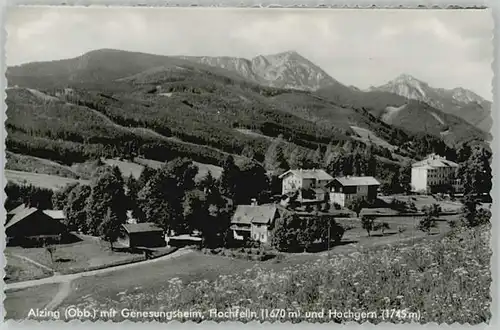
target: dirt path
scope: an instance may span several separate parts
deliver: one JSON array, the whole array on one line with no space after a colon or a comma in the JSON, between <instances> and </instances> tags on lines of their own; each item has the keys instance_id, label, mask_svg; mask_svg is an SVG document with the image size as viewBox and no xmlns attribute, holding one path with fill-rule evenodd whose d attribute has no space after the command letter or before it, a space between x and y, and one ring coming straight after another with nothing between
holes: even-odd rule
<instances>
[{"instance_id":1,"label":"dirt path","mask_svg":"<svg viewBox=\"0 0 500 330\"><path fill-rule=\"evenodd\" d=\"M59 287L59 290L52 300L43 308L50 311L51 311L57 308L71 292L71 280L69 280L61 283Z\"/></svg>"},{"instance_id":2,"label":"dirt path","mask_svg":"<svg viewBox=\"0 0 500 330\"><path fill-rule=\"evenodd\" d=\"M45 284L62 283L67 282L69 283L73 280L83 277L92 276L117 271L123 270L134 267L140 267L146 264L160 262L171 259L176 258L181 256L192 252L192 250L186 249L181 249L173 253L159 258L133 263L112 267L72 274L60 275L60 274L45 278L41 279L13 283L7 284L5 290L22 289Z\"/></svg>"}]
</instances>

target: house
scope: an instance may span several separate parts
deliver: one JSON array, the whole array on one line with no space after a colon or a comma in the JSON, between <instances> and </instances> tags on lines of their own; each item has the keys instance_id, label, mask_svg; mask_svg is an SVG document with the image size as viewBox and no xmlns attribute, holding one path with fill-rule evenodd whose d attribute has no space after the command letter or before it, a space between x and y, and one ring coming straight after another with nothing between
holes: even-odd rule
<instances>
[{"instance_id":1,"label":"house","mask_svg":"<svg viewBox=\"0 0 500 330\"><path fill-rule=\"evenodd\" d=\"M275 222L280 216L280 211L276 204L268 204L264 205L238 205L231 221L231 229L233 232L234 239L239 240L245 240L250 239L264 243L270 243L271 233Z\"/></svg>"},{"instance_id":2,"label":"house","mask_svg":"<svg viewBox=\"0 0 500 330\"><path fill-rule=\"evenodd\" d=\"M334 204L335 203L343 207L347 205L349 201L359 198L364 199L368 201L377 199L377 191L380 184L376 179L370 176L355 177L353 176L347 176L345 177L337 177L326 186L330 189L330 203Z\"/></svg>"},{"instance_id":3,"label":"house","mask_svg":"<svg viewBox=\"0 0 500 330\"><path fill-rule=\"evenodd\" d=\"M295 170L289 170L278 177L282 180L282 194L284 195L298 191L298 201L311 200L323 201L327 196L327 190L326 185L333 180L333 177L321 169L306 170L300 169Z\"/></svg>"},{"instance_id":4,"label":"house","mask_svg":"<svg viewBox=\"0 0 500 330\"><path fill-rule=\"evenodd\" d=\"M67 228L62 221L65 217L63 211L53 210L43 210L33 207L24 206L23 204L8 212L7 222L5 226L5 232L10 244L14 244L32 240L33 239L44 238L50 240L59 241L68 234Z\"/></svg>"},{"instance_id":5,"label":"house","mask_svg":"<svg viewBox=\"0 0 500 330\"><path fill-rule=\"evenodd\" d=\"M162 247L166 245L163 229L159 227L153 223L127 223L122 225L118 242L127 247L146 247L150 248L157 247Z\"/></svg>"},{"instance_id":6,"label":"house","mask_svg":"<svg viewBox=\"0 0 500 330\"><path fill-rule=\"evenodd\" d=\"M449 190L460 191L460 182L457 178L457 173L459 165L436 154L432 154L423 160L412 164L411 177L411 190L415 192L429 192L437 190Z\"/></svg>"}]
</instances>

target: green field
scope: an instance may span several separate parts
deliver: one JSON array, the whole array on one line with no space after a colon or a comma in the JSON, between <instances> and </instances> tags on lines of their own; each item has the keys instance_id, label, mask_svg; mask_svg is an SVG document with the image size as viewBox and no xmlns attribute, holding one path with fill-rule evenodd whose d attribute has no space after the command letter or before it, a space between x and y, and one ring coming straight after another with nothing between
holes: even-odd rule
<instances>
[{"instance_id":1,"label":"green field","mask_svg":"<svg viewBox=\"0 0 500 330\"><path fill-rule=\"evenodd\" d=\"M59 284L44 284L44 285L18 290L7 290L5 293L6 297L3 303L6 312L5 319L14 319L18 320L22 319L26 319L31 308L36 309L43 309L56 295L59 290Z\"/></svg>"},{"instance_id":2,"label":"green field","mask_svg":"<svg viewBox=\"0 0 500 330\"><path fill-rule=\"evenodd\" d=\"M7 255L24 257L35 261L60 273L67 273L80 272L89 269L119 262L131 262L137 260L141 260L144 258L143 254L133 254L126 252L121 252L111 251L109 243L103 241L97 238L86 237L82 241L70 244L55 245L52 259L46 249L42 247L38 248L7 247L4 252ZM15 277L16 273L11 273L11 280L15 280L19 281L29 279L25 277ZM7 264L9 266L10 257ZM29 264L30 268L33 265ZM16 260L16 258L11 259Z\"/></svg>"},{"instance_id":3,"label":"green field","mask_svg":"<svg viewBox=\"0 0 500 330\"><path fill-rule=\"evenodd\" d=\"M4 170L7 182L11 182L15 183L19 185L28 185L28 184L39 187L48 189L57 190L62 188L69 184L76 183L88 184L90 181L79 179L81 180L74 179L58 176L38 173L28 172L15 171L11 170Z\"/></svg>"}]
</instances>

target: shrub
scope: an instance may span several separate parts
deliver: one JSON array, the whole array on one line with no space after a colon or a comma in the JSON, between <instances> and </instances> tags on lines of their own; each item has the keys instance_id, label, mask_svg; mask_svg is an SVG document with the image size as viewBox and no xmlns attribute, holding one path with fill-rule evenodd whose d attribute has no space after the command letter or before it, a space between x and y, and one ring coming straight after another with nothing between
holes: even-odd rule
<instances>
[{"instance_id":1,"label":"shrub","mask_svg":"<svg viewBox=\"0 0 500 330\"><path fill-rule=\"evenodd\" d=\"M429 213L427 213L419 222L417 225L417 229L422 231L428 234L430 234L432 228L434 228L437 226L435 218Z\"/></svg>"},{"instance_id":2,"label":"shrub","mask_svg":"<svg viewBox=\"0 0 500 330\"><path fill-rule=\"evenodd\" d=\"M380 223L375 223L374 227L373 225L373 230L376 231L380 230L383 236L385 234L385 230L391 229L388 223L386 222L378 222Z\"/></svg>"},{"instance_id":3,"label":"shrub","mask_svg":"<svg viewBox=\"0 0 500 330\"><path fill-rule=\"evenodd\" d=\"M361 219L362 228L366 230L369 237L370 235L371 237L371 231L376 230L374 229L375 221L375 216L371 215L363 215Z\"/></svg>"},{"instance_id":4,"label":"shrub","mask_svg":"<svg viewBox=\"0 0 500 330\"><path fill-rule=\"evenodd\" d=\"M347 208L356 213L357 217L359 217L361 210L366 206L366 202L364 199L360 198L355 198L347 203Z\"/></svg>"}]
</instances>

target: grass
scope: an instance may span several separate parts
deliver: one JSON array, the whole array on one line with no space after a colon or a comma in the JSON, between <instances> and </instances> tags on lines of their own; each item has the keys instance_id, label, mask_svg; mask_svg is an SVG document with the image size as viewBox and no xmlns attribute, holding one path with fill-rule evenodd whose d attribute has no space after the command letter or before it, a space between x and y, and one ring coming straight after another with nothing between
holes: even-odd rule
<instances>
[{"instance_id":1,"label":"grass","mask_svg":"<svg viewBox=\"0 0 500 330\"><path fill-rule=\"evenodd\" d=\"M78 179L79 176L72 170L68 167L46 159L30 156L18 154L7 151L6 156L7 160L5 168L9 170L35 173L52 175L74 179Z\"/></svg>"},{"instance_id":2,"label":"grass","mask_svg":"<svg viewBox=\"0 0 500 330\"><path fill-rule=\"evenodd\" d=\"M5 250L5 254L16 255L26 257L61 273L72 273L84 271L90 269L100 268L107 265L121 263L126 263L145 259L143 254L133 254L126 252L116 252L110 250L109 243L96 239L85 238L84 240L79 242L70 244L56 245L52 261L49 254L44 247L36 248L8 247Z\"/></svg>"},{"instance_id":3,"label":"grass","mask_svg":"<svg viewBox=\"0 0 500 330\"><path fill-rule=\"evenodd\" d=\"M175 267L164 268L170 274L163 277L164 287L153 290L135 289L118 294L94 295L83 301L78 299L68 300L67 304L76 303L79 308L96 308L103 302L109 308L126 308L138 310L195 310L207 313L209 309L246 308L255 311L262 309L279 309L307 311L322 310L350 310L354 312L380 311L390 309L403 310L414 313L410 319L392 318L391 322L407 322L411 321L447 323L455 322L476 324L488 321L491 317L490 306L491 301L490 292L491 277L490 266L491 251L489 245L490 227L476 229L462 229L440 240L424 240L413 246L397 245L375 250L363 250L345 255L338 255L279 269L267 269L258 265L241 272L226 274L198 279L192 276L171 278L177 268L194 268L183 261ZM384 321L378 318L370 321L377 323ZM321 319L317 321L333 321L330 319ZM206 265L213 265L207 260Z\"/></svg>"},{"instance_id":4,"label":"grass","mask_svg":"<svg viewBox=\"0 0 500 330\"><path fill-rule=\"evenodd\" d=\"M14 319L19 320L27 318L30 309L43 309L53 298L57 293L59 289L59 284L46 284L39 286L16 290L7 290L5 293L6 297L4 301L4 305L6 312L6 319Z\"/></svg>"},{"instance_id":5,"label":"grass","mask_svg":"<svg viewBox=\"0 0 500 330\"><path fill-rule=\"evenodd\" d=\"M382 139L372 132L371 130L355 126L351 126L351 128L358 136L359 134L359 140L363 141L365 143L373 143L377 145L388 149L392 151L397 148L386 141L387 140Z\"/></svg>"},{"instance_id":6,"label":"grass","mask_svg":"<svg viewBox=\"0 0 500 330\"><path fill-rule=\"evenodd\" d=\"M144 166L133 162L119 160L117 159L103 159L104 163L110 166L117 166L120 170L122 174L124 177L128 177L131 175L137 179L138 179L144 168Z\"/></svg>"},{"instance_id":7,"label":"grass","mask_svg":"<svg viewBox=\"0 0 500 330\"><path fill-rule=\"evenodd\" d=\"M420 211L424 206L428 206L436 203L440 205L443 211L448 212L454 212L459 211L462 206L462 204L458 201L443 200L441 201L437 200L434 196L428 195L414 195L410 196L402 195L393 195L389 196L384 196L378 197L387 203L390 203L392 200L394 198L398 200L406 202L410 200L415 203L415 205Z\"/></svg>"},{"instance_id":8,"label":"grass","mask_svg":"<svg viewBox=\"0 0 500 330\"><path fill-rule=\"evenodd\" d=\"M368 237L366 230L362 228L360 220L356 219L344 219L338 220L339 224L349 228L345 233L343 237L343 241L353 241L365 244L387 244L391 244L404 239L413 238L420 238L427 235L415 228L421 217L399 216L394 217L380 217L375 220L377 222L385 222L389 224L390 228L384 232L385 235L383 237L380 231L372 232L370 237ZM458 216L448 216L446 217L440 217L441 221L436 222L437 227L432 229L432 233L447 233L450 229L450 228L446 220L457 217ZM398 228L405 228L404 232L400 233Z\"/></svg>"},{"instance_id":9,"label":"grass","mask_svg":"<svg viewBox=\"0 0 500 330\"><path fill-rule=\"evenodd\" d=\"M173 259L146 264L139 267L134 267L130 268L125 271L117 271L90 277L81 278L73 282L72 286L74 290L70 295L63 303L61 307L78 304L85 304L94 301L99 301L104 304L108 299L119 297L125 294L138 293L142 292L152 294L163 290L170 280L174 278L179 278L186 282L197 281L204 279L215 280L219 275L237 273L253 266L253 262L245 260L206 255L198 251L194 251Z\"/></svg>"},{"instance_id":10,"label":"grass","mask_svg":"<svg viewBox=\"0 0 500 330\"><path fill-rule=\"evenodd\" d=\"M45 188L55 190L61 189L67 185L72 183L79 182L84 184L88 184L88 180L79 180L68 178L52 175L37 173L16 171L10 170L4 170L5 175L8 182L12 182L21 185L30 184L37 187Z\"/></svg>"},{"instance_id":11,"label":"grass","mask_svg":"<svg viewBox=\"0 0 500 330\"><path fill-rule=\"evenodd\" d=\"M6 274L4 279L6 283L36 279L52 276L53 272L35 265L28 261L5 254L6 262L5 270L5 274Z\"/></svg>"}]
</instances>

